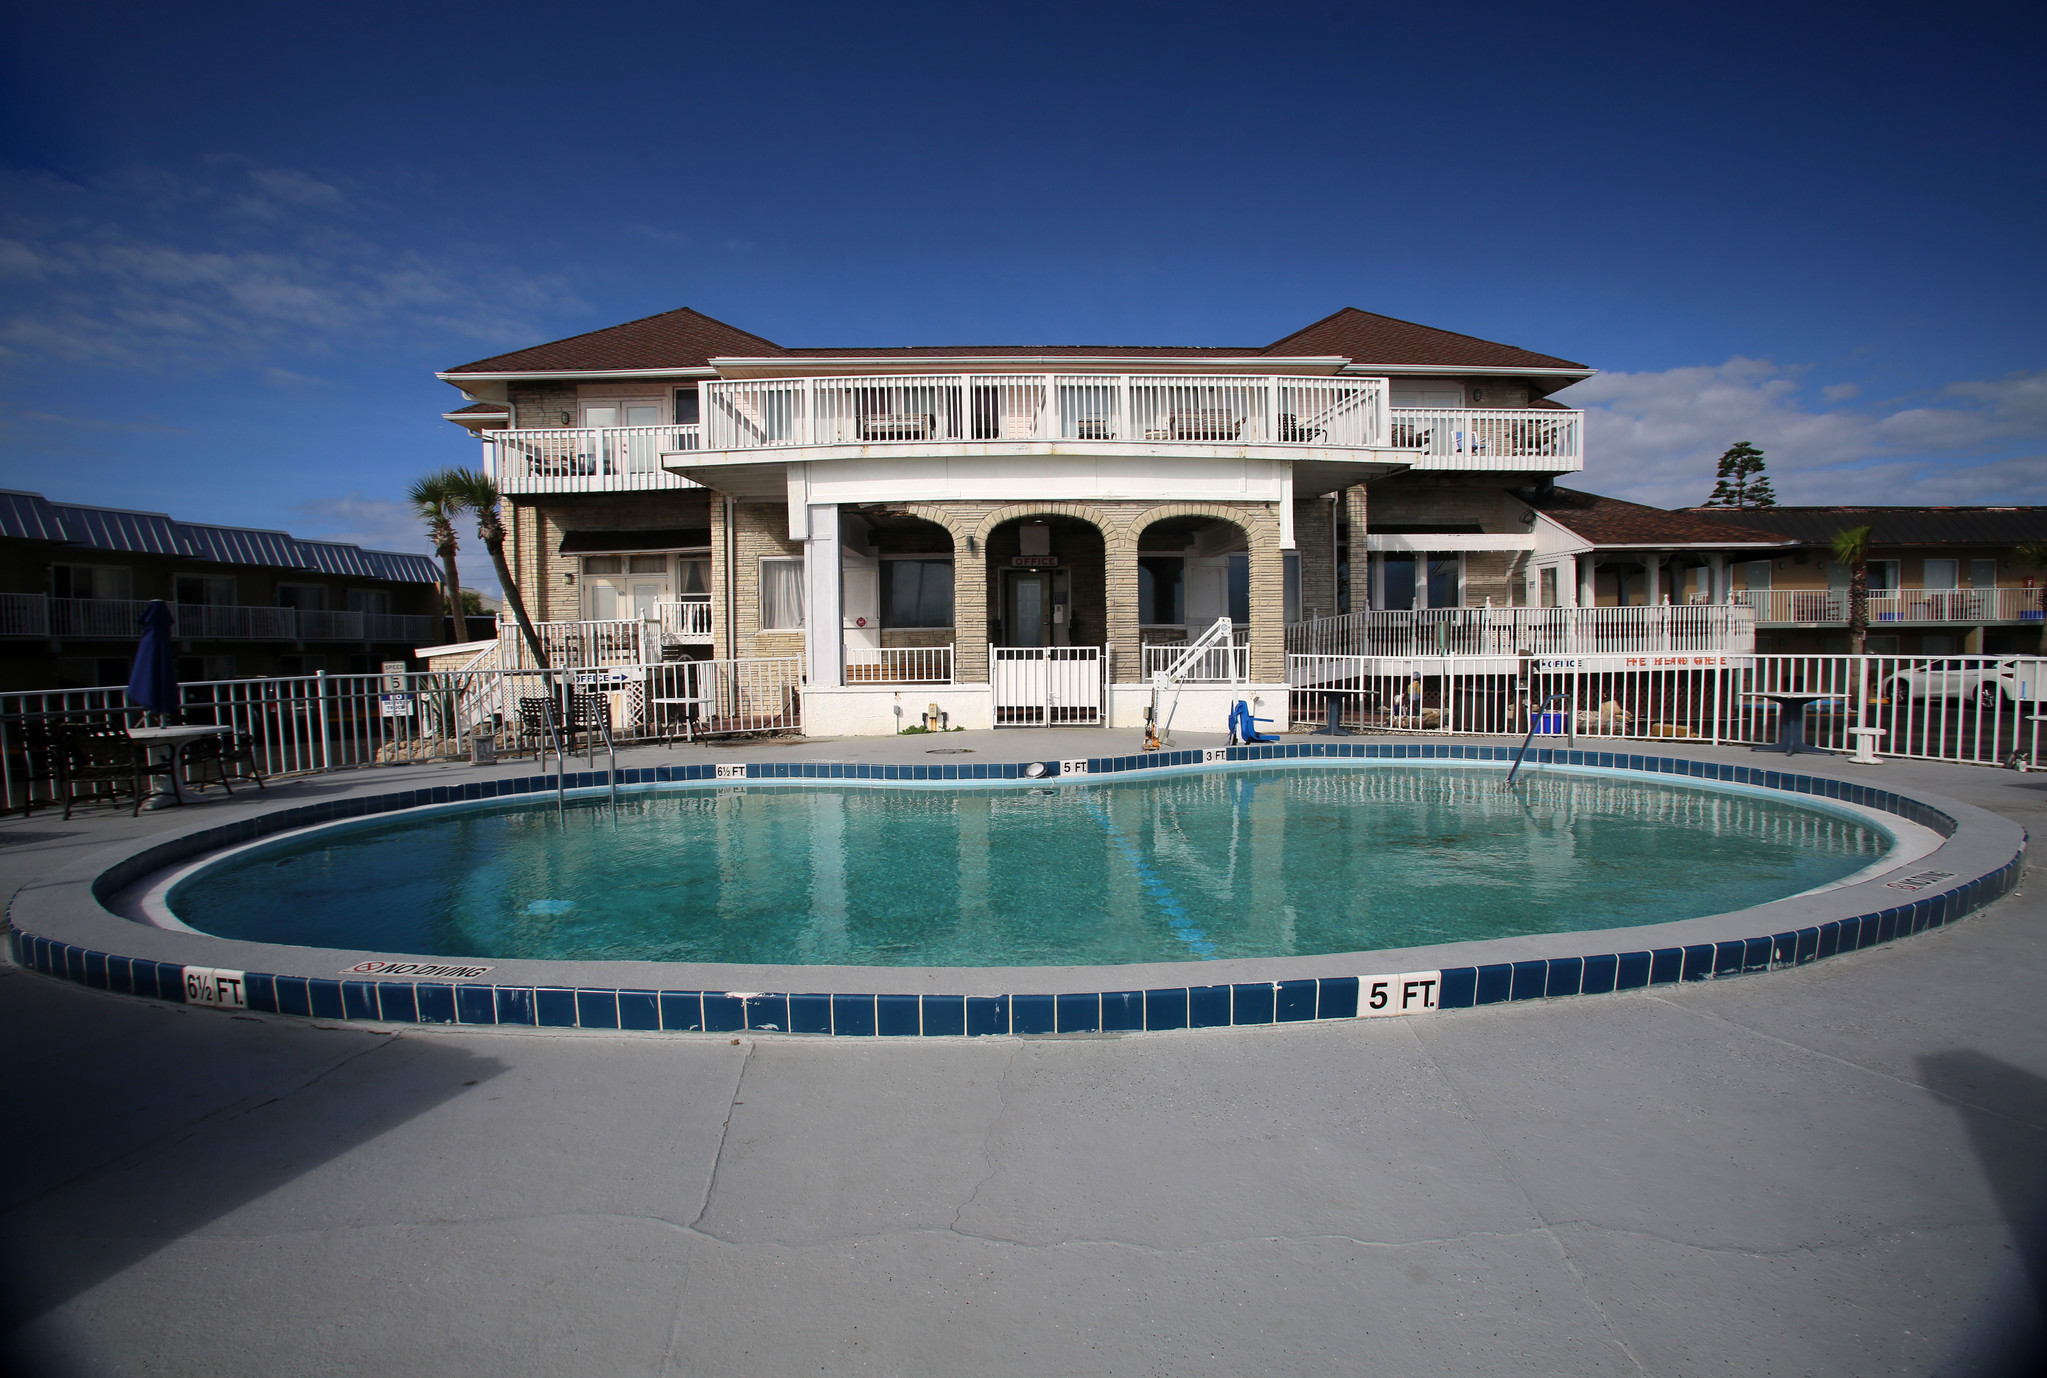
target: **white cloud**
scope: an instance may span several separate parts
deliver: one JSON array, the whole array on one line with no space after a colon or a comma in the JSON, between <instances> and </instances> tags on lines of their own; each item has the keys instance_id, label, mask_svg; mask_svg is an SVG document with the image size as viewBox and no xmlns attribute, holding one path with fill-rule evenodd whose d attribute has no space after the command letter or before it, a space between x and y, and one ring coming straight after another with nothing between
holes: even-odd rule
<instances>
[{"instance_id":1,"label":"white cloud","mask_svg":"<svg viewBox=\"0 0 2047 1378\"><path fill-rule=\"evenodd\" d=\"M374 549L433 555L434 551L426 535L425 526L407 503L366 497L354 491L345 496L309 499L294 506L295 519L287 525L294 535L308 538L348 542ZM491 558L475 535L473 519L457 521L458 538L457 571L464 588L472 587L493 600L501 593Z\"/></svg>"},{"instance_id":2,"label":"white cloud","mask_svg":"<svg viewBox=\"0 0 2047 1378\"><path fill-rule=\"evenodd\" d=\"M2047 371L1948 385L1932 398L1846 405L1863 395L1855 383L1831 385L1808 397L1798 369L1738 356L1718 366L1690 366L1655 372L1602 374L1558 394L1557 400L1587 409L1588 470L1580 482L1597 491L1668 507L1698 503L1711 491L1717 457L1734 442L1747 440L1765 451L1779 500L1789 503L2021 503L2047 500Z\"/></svg>"},{"instance_id":3,"label":"white cloud","mask_svg":"<svg viewBox=\"0 0 2047 1378\"><path fill-rule=\"evenodd\" d=\"M533 319L573 303L561 279L528 277L480 262L474 252L440 255L383 242L377 231L389 213L358 188L337 186L301 172L214 160L198 176L122 175L83 187L25 174L0 175L0 285L0 355L167 372L243 359L362 350L397 335L454 335L475 340L480 349L527 341L537 334Z\"/></svg>"}]
</instances>

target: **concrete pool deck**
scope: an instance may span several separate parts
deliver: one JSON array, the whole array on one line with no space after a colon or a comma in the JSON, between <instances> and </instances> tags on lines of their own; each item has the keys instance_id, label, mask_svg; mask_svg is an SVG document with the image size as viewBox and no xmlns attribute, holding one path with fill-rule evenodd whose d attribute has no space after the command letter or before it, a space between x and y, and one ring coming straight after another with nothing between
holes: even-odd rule
<instances>
[{"instance_id":1,"label":"concrete pool deck","mask_svg":"<svg viewBox=\"0 0 2047 1378\"><path fill-rule=\"evenodd\" d=\"M860 1044L722 1036L374 1029L144 1003L0 968L12 1133L0 1207L11 1352L70 1372L823 1373L2030 1373L2047 1263L2040 1226L2047 1169L2047 1002L2039 998L2042 901L2025 886L1961 925L1793 970L1646 992L1455 1011L1425 1018L1161 1034ZM8 893L107 844L241 811L476 772L431 765L318 777L134 820L113 811L0 819L0 881ZM631 750L621 766L714 759L921 760L936 745L1013 761L1129 751L1134 734L1081 730ZM1956 797L2038 830L2047 818L2047 774L1804 757L1801 770ZM1692 757L1761 762L1745 751L1670 743Z\"/></svg>"}]
</instances>

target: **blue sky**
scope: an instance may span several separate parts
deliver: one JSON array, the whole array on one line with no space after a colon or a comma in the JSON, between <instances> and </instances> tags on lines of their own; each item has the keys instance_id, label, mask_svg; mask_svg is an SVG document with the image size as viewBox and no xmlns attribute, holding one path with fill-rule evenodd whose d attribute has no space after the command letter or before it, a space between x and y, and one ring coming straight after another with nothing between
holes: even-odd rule
<instances>
[{"instance_id":1,"label":"blue sky","mask_svg":"<svg viewBox=\"0 0 2047 1378\"><path fill-rule=\"evenodd\" d=\"M419 471L474 460L476 447L438 415L459 400L435 368L687 304L784 343L1265 343L1347 304L1590 362L1604 372L1563 396L1592 410L1588 488L1670 504L1704 498L1716 454L1738 438L1764 446L1786 501L2047 502L2042 23L2037 8L1948 6L1936 10L1338 5L430 6L10 5L0 23L0 486L409 549L423 546L397 500Z\"/></svg>"}]
</instances>

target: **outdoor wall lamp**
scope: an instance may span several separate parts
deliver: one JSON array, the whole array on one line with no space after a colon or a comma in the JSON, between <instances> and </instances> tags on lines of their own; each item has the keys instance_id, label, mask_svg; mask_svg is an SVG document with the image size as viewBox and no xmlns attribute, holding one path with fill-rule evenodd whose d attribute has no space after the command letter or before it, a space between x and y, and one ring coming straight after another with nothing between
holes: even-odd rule
<instances>
[{"instance_id":1,"label":"outdoor wall lamp","mask_svg":"<svg viewBox=\"0 0 2047 1378\"><path fill-rule=\"evenodd\" d=\"M574 585L576 576L573 572L564 572L562 576L562 580L565 585Z\"/></svg>"},{"instance_id":2,"label":"outdoor wall lamp","mask_svg":"<svg viewBox=\"0 0 2047 1378\"><path fill-rule=\"evenodd\" d=\"M566 410L559 412L560 420L560 425L566 427L572 425L572 413Z\"/></svg>"}]
</instances>

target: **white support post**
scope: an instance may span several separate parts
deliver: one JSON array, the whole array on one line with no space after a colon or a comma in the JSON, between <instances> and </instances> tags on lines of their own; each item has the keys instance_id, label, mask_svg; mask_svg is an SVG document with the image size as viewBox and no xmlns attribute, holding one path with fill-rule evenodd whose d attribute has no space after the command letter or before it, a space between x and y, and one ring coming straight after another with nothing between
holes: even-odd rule
<instances>
[{"instance_id":1,"label":"white support post","mask_svg":"<svg viewBox=\"0 0 2047 1378\"><path fill-rule=\"evenodd\" d=\"M839 512L837 504L812 504L808 510L808 537L804 543L806 670L809 683L816 687L836 687L843 683L842 580L843 576Z\"/></svg>"},{"instance_id":2,"label":"white support post","mask_svg":"<svg viewBox=\"0 0 2047 1378\"><path fill-rule=\"evenodd\" d=\"M1280 547L1283 552L1296 550L1293 467L1290 462L1285 464L1282 473L1279 511Z\"/></svg>"},{"instance_id":3,"label":"white support post","mask_svg":"<svg viewBox=\"0 0 2047 1378\"><path fill-rule=\"evenodd\" d=\"M1588 551L1575 556L1577 571L1577 606L1591 607L1596 605L1596 561L1593 553Z\"/></svg>"}]
</instances>

